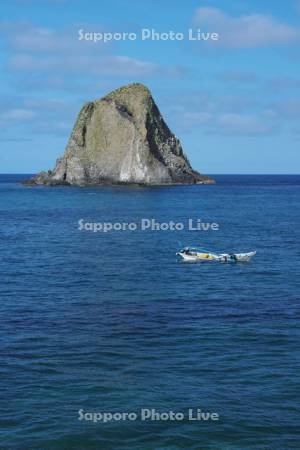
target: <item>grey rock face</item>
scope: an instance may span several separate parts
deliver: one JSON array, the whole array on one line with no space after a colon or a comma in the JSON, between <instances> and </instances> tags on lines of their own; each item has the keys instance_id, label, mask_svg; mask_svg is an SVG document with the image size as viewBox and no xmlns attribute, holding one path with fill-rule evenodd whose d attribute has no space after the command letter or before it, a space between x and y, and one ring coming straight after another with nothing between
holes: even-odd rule
<instances>
[{"instance_id":1,"label":"grey rock face","mask_svg":"<svg viewBox=\"0 0 300 450\"><path fill-rule=\"evenodd\" d=\"M131 184L146 184L150 185L171 184L214 183L213 181L193 170L186 156L183 152L180 142L172 133L164 121L149 91L145 86L136 83L117 89L102 99L87 103L81 109L63 156L57 160L54 171L42 172L27 182L29 184L66 185L81 185L118 184L122 183Z\"/></svg>"}]
</instances>

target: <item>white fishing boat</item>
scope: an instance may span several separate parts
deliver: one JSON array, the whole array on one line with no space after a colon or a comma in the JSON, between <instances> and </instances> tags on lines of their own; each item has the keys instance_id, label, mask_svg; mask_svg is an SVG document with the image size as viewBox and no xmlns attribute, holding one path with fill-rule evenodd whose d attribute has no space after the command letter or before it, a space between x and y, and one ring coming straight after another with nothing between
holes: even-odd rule
<instances>
[{"instance_id":1,"label":"white fishing boat","mask_svg":"<svg viewBox=\"0 0 300 450\"><path fill-rule=\"evenodd\" d=\"M219 261L224 262L246 262L250 261L252 257L256 255L257 252L255 251L251 251L253 252L243 253L230 253L220 254L219 257Z\"/></svg>"},{"instance_id":2,"label":"white fishing boat","mask_svg":"<svg viewBox=\"0 0 300 450\"><path fill-rule=\"evenodd\" d=\"M200 249L196 247L185 247L185 248L181 250L176 254L186 261L209 261L218 260L219 256L220 255L204 250Z\"/></svg>"},{"instance_id":3,"label":"white fishing boat","mask_svg":"<svg viewBox=\"0 0 300 450\"><path fill-rule=\"evenodd\" d=\"M223 263L230 262L246 262L250 261L252 257L256 255L256 251L245 253L223 253L219 254L197 248L198 247L186 247L177 253L178 257L179 256L185 261L191 262L204 261L212 261L225 262Z\"/></svg>"}]
</instances>

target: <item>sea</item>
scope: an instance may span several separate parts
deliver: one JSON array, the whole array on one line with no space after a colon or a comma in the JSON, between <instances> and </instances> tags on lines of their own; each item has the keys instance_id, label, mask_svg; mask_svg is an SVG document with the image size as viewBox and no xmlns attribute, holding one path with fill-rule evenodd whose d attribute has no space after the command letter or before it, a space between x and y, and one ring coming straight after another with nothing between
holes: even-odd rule
<instances>
[{"instance_id":1,"label":"sea","mask_svg":"<svg viewBox=\"0 0 300 450\"><path fill-rule=\"evenodd\" d=\"M0 175L0 403L0 448L14 450L242 450L284 450L300 448L299 406L300 380L300 176L246 175L215 175L216 185L144 187L138 186L68 187L27 187L19 182L29 175ZM256 250L258 254L248 263L185 263L175 254L184 246L195 246L215 252L245 252Z\"/></svg>"}]
</instances>

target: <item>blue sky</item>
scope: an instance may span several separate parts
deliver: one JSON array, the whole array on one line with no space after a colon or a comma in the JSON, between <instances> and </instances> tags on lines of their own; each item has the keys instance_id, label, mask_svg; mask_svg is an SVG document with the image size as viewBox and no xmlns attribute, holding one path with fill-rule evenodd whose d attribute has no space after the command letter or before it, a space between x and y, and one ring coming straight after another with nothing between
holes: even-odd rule
<instances>
[{"instance_id":1,"label":"blue sky","mask_svg":"<svg viewBox=\"0 0 300 450\"><path fill-rule=\"evenodd\" d=\"M258 0L192 0L188 2L164 0L109 0L2 0L0 4L0 66L0 173L32 173L53 167L56 159L63 152L78 112L83 102L99 98L111 90L124 84L139 81L149 87L168 125L179 138L194 167L204 173L300 173L300 0L287 0L283 2L262 2ZM186 36L188 28L220 33L218 42L171 41L142 41L139 37L141 28L152 28L159 32L183 32ZM79 28L89 32L135 32L139 36L135 41L93 42L77 40Z\"/></svg>"}]
</instances>

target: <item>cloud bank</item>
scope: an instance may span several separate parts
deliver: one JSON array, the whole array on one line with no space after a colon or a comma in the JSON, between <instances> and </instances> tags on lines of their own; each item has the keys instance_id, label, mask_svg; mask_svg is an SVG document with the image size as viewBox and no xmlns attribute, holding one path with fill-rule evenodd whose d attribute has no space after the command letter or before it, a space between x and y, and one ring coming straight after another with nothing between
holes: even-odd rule
<instances>
[{"instance_id":1,"label":"cloud bank","mask_svg":"<svg viewBox=\"0 0 300 450\"><path fill-rule=\"evenodd\" d=\"M277 45L285 45L300 42L300 29L281 22L269 15L256 14L244 15L237 17L231 16L220 9L212 7L201 7L196 10L194 21L195 25L207 29L214 29L219 33L220 39L213 45L230 48L250 48L267 47Z\"/></svg>"}]
</instances>

